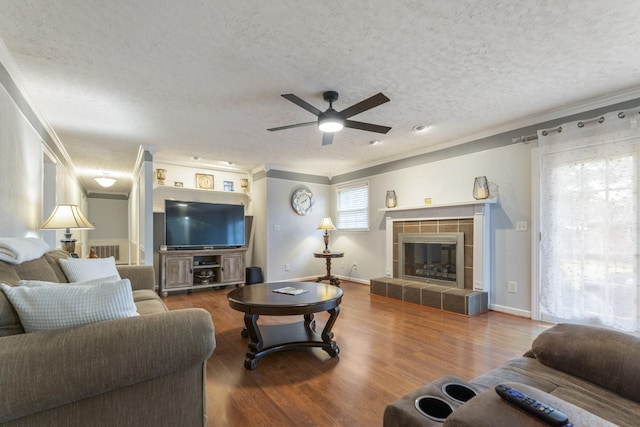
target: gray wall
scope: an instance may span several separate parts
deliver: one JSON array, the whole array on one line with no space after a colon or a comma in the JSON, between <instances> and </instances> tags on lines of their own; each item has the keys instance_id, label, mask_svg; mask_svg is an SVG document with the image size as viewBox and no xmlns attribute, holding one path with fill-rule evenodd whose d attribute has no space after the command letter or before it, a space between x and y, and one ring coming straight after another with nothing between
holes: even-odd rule
<instances>
[{"instance_id":1,"label":"gray wall","mask_svg":"<svg viewBox=\"0 0 640 427\"><path fill-rule=\"evenodd\" d=\"M90 220L95 226L94 230L89 231L89 239L95 240L106 239L123 239L128 240L128 200L96 198L92 197L88 199L88 208L91 213Z\"/></svg>"}]
</instances>

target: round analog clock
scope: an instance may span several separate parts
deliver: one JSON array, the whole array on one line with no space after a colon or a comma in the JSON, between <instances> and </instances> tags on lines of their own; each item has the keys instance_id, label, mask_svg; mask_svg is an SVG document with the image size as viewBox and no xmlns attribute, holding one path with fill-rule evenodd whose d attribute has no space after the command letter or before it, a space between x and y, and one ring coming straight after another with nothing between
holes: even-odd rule
<instances>
[{"instance_id":1,"label":"round analog clock","mask_svg":"<svg viewBox=\"0 0 640 427\"><path fill-rule=\"evenodd\" d=\"M298 187L294 192L291 199L291 205L294 211L299 215L307 215L311 210L313 203L313 196L312 192L308 189L304 187Z\"/></svg>"}]
</instances>

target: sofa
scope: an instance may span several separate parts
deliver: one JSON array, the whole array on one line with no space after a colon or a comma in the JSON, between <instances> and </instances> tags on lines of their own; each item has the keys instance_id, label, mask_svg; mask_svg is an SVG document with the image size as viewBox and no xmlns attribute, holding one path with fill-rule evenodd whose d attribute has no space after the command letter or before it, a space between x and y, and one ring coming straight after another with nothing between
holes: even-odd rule
<instances>
[{"instance_id":1,"label":"sofa","mask_svg":"<svg viewBox=\"0 0 640 427\"><path fill-rule=\"evenodd\" d=\"M138 316L122 318L60 329L25 333L18 314L4 292L0 292L0 426L83 426L206 426L205 380L207 360L215 348L214 328L210 313L201 309L168 310L155 291L155 276L152 266L116 266L120 277L129 279ZM65 251L48 251L38 258L17 264L0 261L0 282L15 287L20 279L63 283L68 281L59 261L70 256Z\"/></svg>"},{"instance_id":2,"label":"sofa","mask_svg":"<svg viewBox=\"0 0 640 427\"><path fill-rule=\"evenodd\" d=\"M566 414L573 426L636 426L640 424L640 337L600 327L569 324L558 324L544 331L533 341L531 349L522 356L508 361L498 368L467 382L453 376L446 376L432 382L388 405L385 409L383 423L384 427L415 426L475 427L492 426L542 426L547 424L500 398L495 391L495 386L504 383Z\"/></svg>"}]
</instances>

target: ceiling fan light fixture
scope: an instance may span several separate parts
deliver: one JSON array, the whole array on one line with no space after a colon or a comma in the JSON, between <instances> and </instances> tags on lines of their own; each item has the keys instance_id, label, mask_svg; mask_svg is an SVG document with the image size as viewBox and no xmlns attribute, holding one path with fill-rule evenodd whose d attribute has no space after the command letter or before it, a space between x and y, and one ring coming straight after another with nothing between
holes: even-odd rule
<instances>
[{"instance_id":1,"label":"ceiling fan light fixture","mask_svg":"<svg viewBox=\"0 0 640 427\"><path fill-rule=\"evenodd\" d=\"M318 120L318 128L323 132L329 132L331 133L341 131L344 127L344 120L337 111L336 111L331 108L322 114L321 114Z\"/></svg>"}]
</instances>

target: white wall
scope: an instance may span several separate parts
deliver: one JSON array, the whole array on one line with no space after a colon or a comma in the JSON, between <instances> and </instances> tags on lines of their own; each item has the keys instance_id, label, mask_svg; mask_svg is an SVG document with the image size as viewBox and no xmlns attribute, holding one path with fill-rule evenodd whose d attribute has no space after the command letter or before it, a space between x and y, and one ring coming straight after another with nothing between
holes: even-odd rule
<instances>
[{"instance_id":1,"label":"white wall","mask_svg":"<svg viewBox=\"0 0 640 427\"><path fill-rule=\"evenodd\" d=\"M332 231L330 235L330 247L333 252L345 252L344 258L335 259L332 264L332 274L369 284L369 279L385 275L385 213L377 210L383 208L386 191L392 189L397 193L399 206L422 205L427 196L435 203L471 201L474 177L486 175L499 202L491 207L491 239L492 275L490 287L491 295L490 305L494 309L524 316L530 316L531 292L531 232L515 232L515 222L524 221L531 227L531 151L537 144L527 144L515 144L427 163L398 170L360 178L353 181L368 180L370 185L370 231ZM266 178L255 183L254 202L259 196L261 201L254 206L259 231L256 236L256 261L266 269L265 279L269 281L307 279L324 274L324 260L313 258L313 253L323 250L322 232L316 230L321 218L328 215L335 217L335 188L346 183L324 185L284 179ZM303 184L314 192L314 209L308 216L299 216L290 208L290 197L294 190ZM507 292L507 281L518 282L518 293ZM290 264L290 271L285 271L285 264Z\"/></svg>"},{"instance_id":2,"label":"white wall","mask_svg":"<svg viewBox=\"0 0 640 427\"><path fill-rule=\"evenodd\" d=\"M515 232L516 221L525 221L531 227L531 149L534 145L515 144L503 147L424 164L378 175L370 176L371 232L335 232L339 237L333 239L332 249L345 252L346 273L354 262L358 265L357 270L351 272L354 279L366 280L385 275L385 213L377 210L384 207L385 190L395 189L400 206L423 205L425 197L431 197L433 204L471 200L474 176L486 175L499 199L499 203L491 207L491 225L493 272L490 303L496 309L526 316L530 314L531 237L529 232ZM507 281L518 282L518 294L506 293ZM337 268L336 274L344 274Z\"/></svg>"},{"instance_id":3,"label":"white wall","mask_svg":"<svg viewBox=\"0 0 640 427\"><path fill-rule=\"evenodd\" d=\"M41 236L45 233L49 233L47 241L50 245L56 244L63 236L61 231L40 231L39 227L51 212L44 212L43 204L44 194L44 167L45 146L42 139L19 109L4 85L0 83L0 168L0 236L7 237ZM48 164L47 169L55 184L47 182L46 188L48 199L55 203L69 203L78 204L83 212L87 213L86 199L77 181L57 158L54 165ZM72 236L78 240L77 248L82 254L85 249L83 243L86 239L86 231L75 231Z\"/></svg>"},{"instance_id":4,"label":"white wall","mask_svg":"<svg viewBox=\"0 0 640 427\"><path fill-rule=\"evenodd\" d=\"M266 195L267 205L265 229L266 253L266 264L265 281L292 280L310 278L325 274L324 260L313 258L313 252L322 252L324 245L322 238L322 232L317 229L322 217L328 216L331 190L328 185L309 183L302 183L284 179L266 178ZM314 196L314 203L312 211L304 216L297 215L291 207L291 198L293 191L302 185L310 189ZM285 270L285 264L290 264L290 271Z\"/></svg>"},{"instance_id":5,"label":"white wall","mask_svg":"<svg viewBox=\"0 0 640 427\"><path fill-rule=\"evenodd\" d=\"M0 85L0 153L0 201L0 236L11 237L37 236L36 231L42 222L42 207L43 157L40 138L20 112L4 88Z\"/></svg>"}]
</instances>

